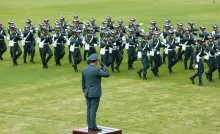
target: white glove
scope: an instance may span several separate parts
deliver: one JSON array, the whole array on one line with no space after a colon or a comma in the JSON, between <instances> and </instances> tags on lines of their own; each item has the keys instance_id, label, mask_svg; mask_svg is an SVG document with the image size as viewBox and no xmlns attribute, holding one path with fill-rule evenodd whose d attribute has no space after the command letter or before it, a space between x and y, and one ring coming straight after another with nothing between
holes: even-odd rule
<instances>
[{"instance_id":1,"label":"white glove","mask_svg":"<svg viewBox=\"0 0 220 134\"><path fill-rule=\"evenodd\" d=\"M141 29L141 32L144 32L144 29Z\"/></svg>"},{"instance_id":2,"label":"white glove","mask_svg":"<svg viewBox=\"0 0 220 134\"><path fill-rule=\"evenodd\" d=\"M35 28L36 31L38 31L38 28Z\"/></svg>"},{"instance_id":3,"label":"white glove","mask_svg":"<svg viewBox=\"0 0 220 134\"><path fill-rule=\"evenodd\" d=\"M3 37L6 38L6 36Z\"/></svg>"},{"instance_id":4,"label":"white glove","mask_svg":"<svg viewBox=\"0 0 220 134\"><path fill-rule=\"evenodd\" d=\"M25 35L21 34L21 38L25 37L23 36Z\"/></svg>"},{"instance_id":5,"label":"white glove","mask_svg":"<svg viewBox=\"0 0 220 134\"><path fill-rule=\"evenodd\" d=\"M53 35L53 37L56 37L56 35Z\"/></svg>"},{"instance_id":6,"label":"white glove","mask_svg":"<svg viewBox=\"0 0 220 134\"><path fill-rule=\"evenodd\" d=\"M198 64L197 65L196 63L195 68L198 69Z\"/></svg>"},{"instance_id":7,"label":"white glove","mask_svg":"<svg viewBox=\"0 0 220 134\"><path fill-rule=\"evenodd\" d=\"M140 26L144 24L142 23L139 24Z\"/></svg>"},{"instance_id":8,"label":"white glove","mask_svg":"<svg viewBox=\"0 0 220 134\"><path fill-rule=\"evenodd\" d=\"M21 29L18 30L21 32Z\"/></svg>"},{"instance_id":9,"label":"white glove","mask_svg":"<svg viewBox=\"0 0 220 134\"><path fill-rule=\"evenodd\" d=\"M31 33L33 33L33 30L30 30Z\"/></svg>"},{"instance_id":10,"label":"white glove","mask_svg":"<svg viewBox=\"0 0 220 134\"><path fill-rule=\"evenodd\" d=\"M64 30L67 31L67 29Z\"/></svg>"},{"instance_id":11,"label":"white glove","mask_svg":"<svg viewBox=\"0 0 220 134\"><path fill-rule=\"evenodd\" d=\"M66 36L64 36L64 39L66 39Z\"/></svg>"}]
</instances>

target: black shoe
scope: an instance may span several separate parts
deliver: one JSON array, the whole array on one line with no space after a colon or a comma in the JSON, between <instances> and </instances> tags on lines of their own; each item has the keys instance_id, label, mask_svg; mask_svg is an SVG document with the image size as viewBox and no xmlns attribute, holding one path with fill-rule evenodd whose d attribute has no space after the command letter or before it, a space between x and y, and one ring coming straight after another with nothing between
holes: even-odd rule
<instances>
[{"instance_id":1,"label":"black shoe","mask_svg":"<svg viewBox=\"0 0 220 134\"><path fill-rule=\"evenodd\" d=\"M190 70L187 68L185 68L185 70Z\"/></svg>"},{"instance_id":2,"label":"black shoe","mask_svg":"<svg viewBox=\"0 0 220 134\"><path fill-rule=\"evenodd\" d=\"M196 84L194 82L194 77L190 77L192 84Z\"/></svg>"},{"instance_id":3,"label":"black shoe","mask_svg":"<svg viewBox=\"0 0 220 134\"><path fill-rule=\"evenodd\" d=\"M132 70L132 68L130 67L128 67L128 70Z\"/></svg>"},{"instance_id":4,"label":"black shoe","mask_svg":"<svg viewBox=\"0 0 220 134\"><path fill-rule=\"evenodd\" d=\"M0 57L0 61L3 61L3 59L4 58Z\"/></svg>"},{"instance_id":5,"label":"black shoe","mask_svg":"<svg viewBox=\"0 0 220 134\"><path fill-rule=\"evenodd\" d=\"M15 63L13 63L13 66L17 66L17 64Z\"/></svg>"},{"instance_id":6,"label":"black shoe","mask_svg":"<svg viewBox=\"0 0 220 134\"><path fill-rule=\"evenodd\" d=\"M89 130L96 131L102 131L102 129L97 127L91 129Z\"/></svg>"},{"instance_id":7,"label":"black shoe","mask_svg":"<svg viewBox=\"0 0 220 134\"><path fill-rule=\"evenodd\" d=\"M25 62L24 60L24 64L27 64L26 60Z\"/></svg>"},{"instance_id":8,"label":"black shoe","mask_svg":"<svg viewBox=\"0 0 220 134\"><path fill-rule=\"evenodd\" d=\"M86 59L82 60L86 62L87 60Z\"/></svg>"},{"instance_id":9,"label":"black shoe","mask_svg":"<svg viewBox=\"0 0 220 134\"><path fill-rule=\"evenodd\" d=\"M164 64L166 64L165 60L163 63Z\"/></svg>"},{"instance_id":10,"label":"black shoe","mask_svg":"<svg viewBox=\"0 0 220 134\"><path fill-rule=\"evenodd\" d=\"M147 80L146 75L147 74L143 74L143 80Z\"/></svg>"},{"instance_id":11,"label":"black shoe","mask_svg":"<svg viewBox=\"0 0 220 134\"><path fill-rule=\"evenodd\" d=\"M157 74L155 74L155 77L161 77Z\"/></svg>"},{"instance_id":12,"label":"black shoe","mask_svg":"<svg viewBox=\"0 0 220 134\"><path fill-rule=\"evenodd\" d=\"M174 74L174 73L170 68L169 72L170 74Z\"/></svg>"},{"instance_id":13,"label":"black shoe","mask_svg":"<svg viewBox=\"0 0 220 134\"><path fill-rule=\"evenodd\" d=\"M215 81L211 79L208 81L212 83Z\"/></svg>"},{"instance_id":14,"label":"black shoe","mask_svg":"<svg viewBox=\"0 0 220 134\"><path fill-rule=\"evenodd\" d=\"M201 83L198 85L201 87L205 86Z\"/></svg>"},{"instance_id":15,"label":"black shoe","mask_svg":"<svg viewBox=\"0 0 220 134\"><path fill-rule=\"evenodd\" d=\"M207 71L205 74L206 75L206 79L209 79L209 76Z\"/></svg>"},{"instance_id":16,"label":"black shoe","mask_svg":"<svg viewBox=\"0 0 220 134\"><path fill-rule=\"evenodd\" d=\"M46 63L45 68L48 69L48 65Z\"/></svg>"},{"instance_id":17,"label":"black shoe","mask_svg":"<svg viewBox=\"0 0 220 134\"><path fill-rule=\"evenodd\" d=\"M196 70L192 67L189 67L190 70Z\"/></svg>"},{"instance_id":18,"label":"black shoe","mask_svg":"<svg viewBox=\"0 0 220 134\"><path fill-rule=\"evenodd\" d=\"M36 63L33 59L29 61L32 63L35 64Z\"/></svg>"},{"instance_id":19,"label":"black shoe","mask_svg":"<svg viewBox=\"0 0 220 134\"><path fill-rule=\"evenodd\" d=\"M138 70L137 73L141 79L142 76L141 75L141 70Z\"/></svg>"},{"instance_id":20,"label":"black shoe","mask_svg":"<svg viewBox=\"0 0 220 134\"><path fill-rule=\"evenodd\" d=\"M73 64L73 62L71 61L68 62L71 64Z\"/></svg>"}]
</instances>

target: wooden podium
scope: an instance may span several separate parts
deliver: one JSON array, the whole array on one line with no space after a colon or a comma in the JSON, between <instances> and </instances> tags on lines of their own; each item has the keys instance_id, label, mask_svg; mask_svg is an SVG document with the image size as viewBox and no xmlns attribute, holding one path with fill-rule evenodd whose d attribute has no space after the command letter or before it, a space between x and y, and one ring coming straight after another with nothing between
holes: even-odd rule
<instances>
[{"instance_id":1,"label":"wooden podium","mask_svg":"<svg viewBox=\"0 0 220 134\"><path fill-rule=\"evenodd\" d=\"M73 133L71 134L122 134L122 130L114 128L107 127L103 126L99 126L97 127L102 129L102 131L88 131L88 130L87 126L86 128L84 128L73 130Z\"/></svg>"}]
</instances>

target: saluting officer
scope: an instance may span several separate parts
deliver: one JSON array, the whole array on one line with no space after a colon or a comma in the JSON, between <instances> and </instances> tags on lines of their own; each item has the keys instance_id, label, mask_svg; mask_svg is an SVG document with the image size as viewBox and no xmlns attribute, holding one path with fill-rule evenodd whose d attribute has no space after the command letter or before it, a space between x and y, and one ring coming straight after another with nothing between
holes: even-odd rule
<instances>
[{"instance_id":1,"label":"saluting officer","mask_svg":"<svg viewBox=\"0 0 220 134\"><path fill-rule=\"evenodd\" d=\"M175 50L176 46L178 46L178 43L175 37L174 38L174 33L173 29L170 29L169 32L169 36L167 36L166 41L168 53L168 65L169 73L172 74L173 74L173 72L172 67L178 62L178 58Z\"/></svg>"},{"instance_id":2,"label":"saluting officer","mask_svg":"<svg viewBox=\"0 0 220 134\"><path fill-rule=\"evenodd\" d=\"M5 51L6 53L7 47L5 41L6 36L6 32L3 26L2 27L2 23L0 20L0 61L4 60L3 59L2 56Z\"/></svg>"},{"instance_id":3,"label":"saluting officer","mask_svg":"<svg viewBox=\"0 0 220 134\"><path fill-rule=\"evenodd\" d=\"M39 45L41 56L41 60L43 65L43 69L48 69L48 63L51 58L53 55L52 51L51 50L50 45L52 42L52 36L50 35L47 27L43 26L42 29L43 30L39 35L40 41ZM46 59L46 54L48 54L48 56Z\"/></svg>"},{"instance_id":4,"label":"saluting officer","mask_svg":"<svg viewBox=\"0 0 220 134\"><path fill-rule=\"evenodd\" d=\"M193 57L195 64L195 68L197 68L197 72L192 76L190 78L192 82L193 85L195 83L194 80L197 76L199 81L199 86L203 86L202 79L202 75L204 72L204 65L202 59L203 56L205 56L205 53L204 52L206 48L205 49L205 44L203 42L203 38L198 38L197 40L197 44L194 48Z\"/></svg>"},{"instance_id":5,"label":"saluting officer","mask_svg":"<svg viewBox=\"0 0 220 134\"><path fill-rule=\"evenodd\" d=\"M10 44L12 51L13 65L16 66L18 65L17 60L20 56L22 53L21 49L18 43L18 41L22 40L21 39L21 35L20 31L18 31L16 26L12 25L14 26L11 26L12 30L14 30L10 33L9 37L10 35L10 42L11 42Z\"/></svg>"},{"instance_id":6,"label":"saluting officer","mask_svg":"<svg viewBox=\"0 0 220 134\"><path fill-rule=\"evenodd\" d=\"M101 94L102 96L101 79L103 77L109 77L110 75L107 66L103 64L103 63L99 61L101 66L102 66L102 70L96 67L98 63L98 55L96 54L91 54L88 59L89 61L89 65L83 68L82 75L82 89L84 93L84 97L86 98L87 110L87 119L88 131L102 131L102 129L98 128L96 124L96 115L99 105Z\"/></svg>"},{"instance_id":7,"label":"saluting officer","mask_svg":"<svg viewBox=\"0 0 220 134\"><path fill-rule=\"evenodd\" d=\"M60 60L64 57L65 53L64 45L65 41L65 36L62 32L61 34L61 28L58 24L55 28L56 28L56 31L54 35L53 34L54 49L54 54L55 58L56 66L61 66Z\"/></svg>"},{"instance_id":8,"label":"saluting officer","mask_svg":"<svg viewBox=\"0 0 220 134\"><path fill-rule=\"evenodd\" d=\"M138 51L141 52L141 58L142 64L142 68L139 70L137 72L140 78L142 78L141 72L142 73L143 71L143 80L147 80L146 76L147 72L147 70L150 66L150 61L149 63L147 52L150 51L149 45L150 45L147 39L147 34L143 33L141 33L142 39L138 47Z\"/></svg>"},{"instance_id":9,"label":"saluting officer","mask_svg":"<svg viewBox=\"0 0 220 134\"><path fill-rule=\"evenodd\" d=\"M209 79L209 82L214 82L214 80L212 78L213 72L217 70L217 64L215 56L217 52L218 54L218 50L215 44L214 40L214 36L212 34L208 36L209 40L207 44L206 45L206 49L209 59L208 57L207 62L209 69L205 74L207 79Z\"/></svg>"},{"instance_id":10,"label":"saluting officer","mask_svg":"<svg viewBox=\"0 0 220 134\"><path fill-rule=\"evenodd\" d=\"M24 63L27 63L26 59L28 51L29 53L30 51L31 59L30 57L30 62L35 63L34 59L35 53L35 48L33 42L33 40L35 40L34 38L34 34L32 29L29 28L31 28L30 25L27 24L25 27L25 31L23 33L23 40L24 44L22 44L24 48L24 53L23 57Z\"/></svg>"},{"instance_id":11,"label":"saluting officer","mask_svg":"<svg viewBox=\"0 0 220 134\"><path fill-rule=\"evenodd\" d=\"M75 71L75 72L79 72L78 71L77 65L82 61L82 56L80 51L80 47L81 48L83 44L82 45L82 40L79 34L80 34L81 31L77 29L73 30L74 34L70 41L70 43L71 47L70 45L71 53L72 57L73 55L74 61L72 65Z\"/></svg>"},{"instance_id":12,"label":"saluting officer","mask_svg":"<svg viewBox=\"0 0 220 134\"><path fill-rule=\"evenodd\" d=\"M129 34L126 40L128 46L127 50L128 56L128 70L132 70L134 69L133 66L134 61L136 61L137 57L136 46L137 48L138 43L138 39L133 33L134 29L132 28L130 28L129 30L128 28Z\"/></svg>"},{"instance_id":13,"label":"saluting officer","mask_svg":"<svg viewBox=\"0 0 220 134\"><path fill-rule=\"evenodd\" d=\"M188 70L187 62L190 58L190 64L189 69L193 69L192 70L194 69L192 65L193 65L193 52L192 45L196 45L195 44L194 36L190 33L190 27L186 27L185 30L185 34L183 36L184 44L186 48L185 52L184 53L185 58L184 59L184 64L185 70Z\"/></svg>"}]
</instances>

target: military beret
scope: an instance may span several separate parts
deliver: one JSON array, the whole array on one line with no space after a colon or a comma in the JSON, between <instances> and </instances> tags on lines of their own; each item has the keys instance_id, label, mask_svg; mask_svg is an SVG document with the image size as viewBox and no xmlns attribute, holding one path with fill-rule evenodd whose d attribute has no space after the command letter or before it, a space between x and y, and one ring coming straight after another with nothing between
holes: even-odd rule
<instances>
[{"instance_id":1,"label":"military beret","mask_svg":"<svg viewBox=\"0 0 220 134\"><path fill-rule=\"evenodd\" d=\"M199 27L201 28L199 29L205 29L207 28L203 25Z\"/></svg>"},{"instance_id":2,"label":"military beret","mask_svg":"<svg viewBox=\"0 0 220 134\"><path fill-rule=\"evenodd\" d=\"M136 21L136 19L135 18L131 18L130 21Z\"/></svg>"},{"instance_id":3,"label":"military beret","mask_svg":"<svg viewBox=\"0 0 220 134\"><path fill-rule=\"evenodd\" d=\"M208 34L208 39L213 39L214 37L213 33L212 35L211 33L209 36Z\"/></svg>"},{"instance_id":4,"label":"military beret","mask_svg":"<svg viewBox=\"0 0 220 134\"><path fill-rule=\"evenodd\" d=\"M123 21L124 20L120 19L119 18L118 23L123 23Z\"/></svg>"},{"instance_id":5,"label":"military beret","mask_svg":"<svg viewBox=\"0 0 220 134\"><path fill-rule=\"evenodd\" d=\"M44 18L44 21L48 21L49 19L48 18Z\"/></svg>"},{"instance_id":6,"label":"military beret","mask_svg":"<svg viewBox=\"0 0 220 134\"><path fill-rule=\"evenodd\" d=\"M190 27L186 27L185 29L186 31L190 31L191 28Z\"/></svg>"},{"instance_id":7,"label":"military beret","mask_svg":"<svg viewBox=\"0 0 220 134\"><path fill-rule=\"evenodd\" d=\"M92 31L94 29L92 27L88 27L87 29L88 31Z\"/></svg>"},{"instance_id":8,"label":"military beret","mask_svg":"<svg viewBox=\"0 0 220 134\"><path fill-rule=\"evenodd\" d=\"M203 41L203 39L201 38L197 38L197 41Z\"/></svg>"},{"instance_id":9,"label":"military beret","mask_svg":"<svg viewBox=\"0 0 220 134\"><path fill-rule=\"evenodd\" d=\"M179 26L183 26L183 23L182 22L178 22L177 25Z\"/></svg>"},{"instance_id":10,"label":"military beret","mask_svg":"<svg viewBox=\"0 0 220 134\"><path fill-rule=\"evenodd\" d=\"M14 21L13 20L9 20L8 23L9 24L14 24Z\"/></svg>"},{"instance_id":11,"label":"military beret","mask_svg":"<svg viewBox=\"0 0 220 134\"><path fill-rule=\"evenodd\" d=\"M218 24L213 24L213 28L218 28Z\"/></svg>"},{"instance_id":12,"label":"military beret","mask_svg":"<svg viewBox=\"0 0 220 134\"><path fill-rule=\"evenodd\" d=\"M78 18L78 15L76 14L73 15L74 18Z\"/></svg>"},{"instance_id":13,"label":"military beret","mask_svg":"<svg viewBox=\"0 0 220 134\"><path fill-rule=\"evenodd\" d=\"M89 62L90 61L96 61L98 59L98 55L96 53L94 53L92 54L88 57Z\"/></svg>"},{"instance_id":14,"label":"military beret","mask_svg":"<svg viewBox=\"0 0 220 134\"><path fill-rule=\"evenodd\" d=\"M167 19L166 17L165 22L170 22L172 20L168 18Z\"/></svg>"},{"instance_id":15,"label":"military beret","mask_svg":"<svg viewBox=\"0 0 220 134\"><path fill-rule=\"evenodd\" d=\"M42 22L40 22L39 25L42 26L45 24Z\"/></svg>"},{"instance_id":16,"label":"military beret","mask_svg":"<svg viewBox=\"0 0 220 134\"><path fill-rule=\"evenodd\" d=\"M65 17L64 16L60 16L60 19L65 19Z\"/></svg>"},{"instance_id":17,"label":"military beret","mask_svg":"<svg viewBox=\"0 0 220 134\"><path fill-rule=\"evenodd\" d=\"M129 32L133 32L135 30L133 28L129 28L128 30Z\"/></svg>"},{"instance_id":18,"label":"military beret","mask_svg":"<svg viewBox=\"0 0 220 134\"><path fill-rule=\"evenodd\" d=\"M90 18L90 21L93 21L91 22L95 21L95 18Z\"/></svg>"},{"instance_id":19,"label":"military beret","mask_svg":"<svg viewBox=\"0 0 220 134\"><path fill-rule=\"evenodd\" d=\"M154 33L155 35L159 35L161 33L159 31L155 31Z\"/></svg>"},{"instance_id":20,"label":"military beret","mask_svg":"<svg viewBox=\"0 0 220 134\"><path fill-rule=\"evenodd\" d=\"M111 19L111 16L106 16L106 19Z\"/></svg>"},{"instance_id":21,"label":"military beret","mask_svg":"<svg viewBox=\"0 0 220 134\"><path fill-rule=\"evenodd\" d=\"M187 23L189 24L194 24L194 20L193 22L192 20Z\"/></svg>"},{"instance_id":22,"label":"military beret","mask_svg":"<svg viewBox=\"0 0 220 134\"><path fill-rule=\"evenodd\" d=\"M156 24L156 22L157 21L153 20L152 19L151 24Z\"/></svg>"},{"instance_id":23,"label":"military beret","mask_svg":"<svg viewBox=\"0 0 220 134\"><path fill-rule=\"evenodd\" d=\"M25 25L25 28L30 28L30 25Z\"/></svg>"},{"instance_id":24,"label":"military beret","mask_svg":"<svg viewBox=\"0 0 220 134\"><path fill-rule=\"evenodd\" d=\"M27 23L30 23L31 21L28 17L26 20Z\"/></svg>"}]
</instances>

